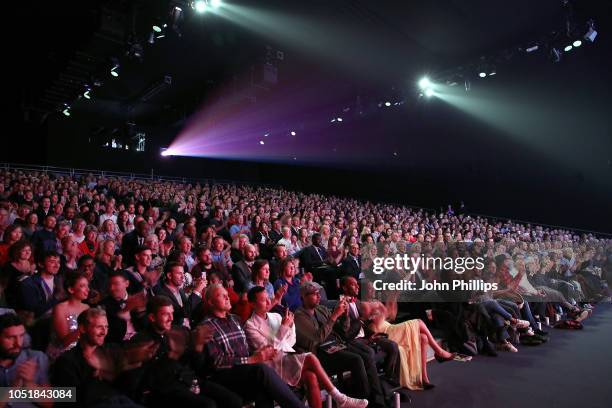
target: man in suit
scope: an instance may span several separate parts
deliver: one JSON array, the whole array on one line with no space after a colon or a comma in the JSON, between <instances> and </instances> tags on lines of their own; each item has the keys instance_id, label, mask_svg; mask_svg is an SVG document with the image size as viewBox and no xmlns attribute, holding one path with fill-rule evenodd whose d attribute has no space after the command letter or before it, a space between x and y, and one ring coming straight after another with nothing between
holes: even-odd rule
<instances>
[{"instance_id":1,"label":"man in suit","mask_svg":"<svg viewBox=\"0 0 612 408\"><path fill-rule=\"evenodd\" d=\"M281 223L279 219L275 219L272 224L272 229L269 234L272 244L277 244L279 240L283 238L283 236L281 230Z\"/></svg>"},{"instance_id":2,"label":"man in suit","mask_svg":"<svg viewBox=\"0 0 612 408\"><path fill-rule=\"evenodd\" d=\"M46 217L53 214L53 212L51 208L51 202L50 197L43 197L41 200L40 205L35 211L38 217L38 222L42 225Z\"/></svg>"},{"instance_id":3,"label":"man in suit","mask_svg":"<svg viewBox=\"0 0 612 408\"><path fill-rule=\"evenodd\" d=\"M121 244L121 252L123 259L128 266L134 266L135 262L134 256L138 247L145 245L145 240L149 233L149 227L146 221L142 220L137 222L134 230L123 237Z\"/></svg>"},{"instance_id":4,"label":"man in suit","mask_svg":"<svg viewBox=\"0 0 612 408\"><path fill-rule=\"evenodd\" d=\"M355 349L368 355L374 356L374 347L377 346L384 352L385 356L383 364L385 371L386 380L394 385L398 383L399 378L400 360L400 355L398 346L395 342L383 337L373 337L374 334L365 326L364 322L361 318L360 311L359 291L360 287L358 282L353 276L344 276L341 281L341 288L344 299L347 301L349 307L348 314L340 318L336 328L338 333L349 345L349 349ZM349 325L342 324L344 319L348 319Z\"/></svg>"},{"instance_id":5,"label":"man in suit","mask_svg":"<svg viewBox=\"0 0 612 408\"><path fill-rule=\"evenodd\" d=\"M360 279L362 276L361 263L360 250L358 244L351 244L349 248L349 253L345 259L342 262L340 266L341 276L350 276L356 279Z\"/></svg>"},{"instance_id":6,"label":"man in suit","mask_svg":"<svg viewBox=\"0 0 612 408\"><path fill-rule=\"evenodd\" d=\"M174 262L168 262L164 269L165 278L163 282L159 282L157 286L154 287L153 291L155 295L162 295L167 297L171 300L173 308L173 320L175 324L190 328L192 315L202 300L202 292L206 286L206 280L200 278L194 282L195 286L189 298L181 288L184 284L185 276L184 268L180 263Z\"/></svg>"},{"instance_id":7,"label":"man in suit","mask_svg":"<svg viewBox=\"0 0 612 408\"><path fill-rule=\"evenodd\" d=\"M315 233L312 237L312 245L308 246L301 252L300 257L300 261L306 271L311 272L316 268L318 268L324 265L327 259L328 255L326 249L321 245L322 241L320 233Z\"/></svg>"},{"instance_id":8,"label":"man in suit","mask_svg":"<svg viewBox=\"0 0 612 408\"><path fill-rule=\"evenodd\" d=\"M238 293L243 293L247 292L248 283L251 281L252 269L255 259L256 253L255 246L248 244L243 247L243 260L236 262L232 267L231 275L234 281L234 290Z\"/></svg>"}]
</instances>

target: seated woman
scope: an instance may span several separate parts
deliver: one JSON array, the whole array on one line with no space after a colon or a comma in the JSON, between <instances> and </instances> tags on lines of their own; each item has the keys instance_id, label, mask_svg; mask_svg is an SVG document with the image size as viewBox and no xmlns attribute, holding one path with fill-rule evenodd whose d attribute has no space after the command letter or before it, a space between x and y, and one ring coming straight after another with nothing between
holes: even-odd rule
<instances>
[{"instance_id":1,"label":"seated woman","mask_svg":"<svg viewBox=\"0 0 612 408\"><path fill-rule=\"evenodd\" d=\"M278 289L275 294L273 286L269 281L270 270L270 266L268 261L264 259L257 259L252 266L252 277L250 282L248 282L246 287L247 291L254 287L259 286L264 288L271 302L270 308L272 308L278 304L279 304L285 292L285 287L283 286Z\"/></svg>"},{"instance_id":2,"label":"seated woman","mask_svg":"<svg viewBox=\"0 0 612 408\"><path fill-rule=\"evenodd\" d=\"M32 256L32 248L30 243L25 240L21 240L12 245L9 253L10 261L1 269L0 280L0 284L3 290L3 294L7 305L12 308L16 307L18 288L19 282L25 279L36 272L36 265L33 261Z\"/></svg>"},{"instance_id":3,"label":"seated woman","mask_svg":"<svg viewBox=\"0 0 612 408\"><path fill-rule=\"evenodd\" d=\"M275 357L267 362L287 384L294 387L303 385L306 389L309 406L313 408L322 408L320 389L321 385L330 394L339 408L358 407L362 408L367 406L368 401L364 399L357 399L349 397L337 390L334 386L315 355L310 353L303 353L297 354L293 348L296 341L296 335L293 315L287 308L284 317L276 313L268 313L271 301L264 287L256 286L249 290L248 299L255 311L245 324L245 330L250 348L255 351L265 347L273 347L276 351Z\"/></svg>"},{"instance_id":4,"label":"seated woman","mask_svg":"<svg viewBox=\"0 0 612 408\"><path fill-rule=\"evenodd\" d=\"M391 324L386 319L395 320L395 313L388 313L387 309L381 302L360 302L360 315L371 320L369 327L374 333L386 334L389 339L397 343L399 347L401 364L400 369L400 386L415 390L430 389L435 387L430 383L427 371L427 345L433 349L437 360L441 362L452 360L458 357L458 353L451 353L443 349L435 340L422 320L414 319L397 324Z\"/></svg>"},{"instance_id":5,"label":"seated woman","mask_svg":"<svg viewBox=\"0 0 612 408\"><path fill-rule=\"evenodd\" d=\"M74 347L77 343L79 336L77 320L80 313L89 308L88 304L82 303L88 298L89 292L89 283L85 275L77 271L68 273L64 281L64 287L68 295L66 300L54 306L53 310L50 341L49 345L47 349L47 354L51 360L55 360L60 355L64 352Z\"/></svg>"}]
</instances>

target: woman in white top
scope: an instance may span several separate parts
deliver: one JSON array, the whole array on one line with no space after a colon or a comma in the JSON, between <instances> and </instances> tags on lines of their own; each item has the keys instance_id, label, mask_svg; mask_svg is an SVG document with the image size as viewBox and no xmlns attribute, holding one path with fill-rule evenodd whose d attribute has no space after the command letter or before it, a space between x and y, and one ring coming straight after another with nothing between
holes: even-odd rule
<instances>
[{"instance_id":1,"label":"woman in white top","mask_svg":"<svg viewBox=\"0 0 612 408\"><path fill-rule=\"evenodd\" d=\"M276 351L275 357L267 362L288 385L293 386L303 385L306 389L309 406L313 408L322 408L320 389L321 385L327 391L336 402L337 408L364 408L369 404L367 400L348 397L335 388L315 355L310 353L297 354L293 348L296 341L296 335L293 314L287 309L284 317L276 313L268 313L270 306L270 298L263 287L257 286L248 291L248 299L254 310L252 315L245 324L245 330L250 348L254 351L266 347L272 346Z\"/></svg>"}]
</instances>

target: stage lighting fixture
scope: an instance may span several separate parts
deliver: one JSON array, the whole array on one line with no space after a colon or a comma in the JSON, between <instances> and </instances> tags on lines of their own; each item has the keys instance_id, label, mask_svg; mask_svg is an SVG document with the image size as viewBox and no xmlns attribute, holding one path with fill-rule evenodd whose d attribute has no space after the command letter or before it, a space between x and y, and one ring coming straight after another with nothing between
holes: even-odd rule
<instances>
[{"instance_id":1,"label":"stage lighting fixture","mask_svg":"<svg viewBox=\"0 0 612 408\"><path fill-rule=\"evenodd\" d=\"M197 0L199 1L195 1L192 6L198 13L202 13L206 12L208 6L206 1L202 0Z\"/></svg>"},{"instance_id":2,"label":"stage lighting fixture","mask_svg":"<svg viewBox=\"0 0 612 408\"><path fill-rule=\"evenodd\" d=\"M159 33L163 30L162 29L161 25L157 24L154 24L152 27L153 31L157 33Z\"/></svg>"},{"instance_id":3,"label":"stage lighting fixture","mask_svg":"<svg viewBox=\"0 0 612 408\"><path fill-rule=\"evenodd\" d=\"M595 29L595 23L592 19L587 22L588 32L584 35L584 39L592 43L594 42L596 37L598 33Z\"/></svg>"},{"instance_id":4,"label":"stage lighting fixture","mask_svg":"<svg viewBox=\"0 0 612 408\"><path fill-rule=\"evenodd\" d=\"M389 107L390 105L391 107L391 102L387 101L386 103L385 101L385 106Z\"/></svg>"},{"instance_id":5,"label":"stage lighting fixture","mask_svg":"<svg viewBox=\"0 0 612 408\"><path fill-rule=\"evenodd\" d=\"M571 46L573 45L567 45L566 47L565 45L564 51L567 52L571 51L573 47Z\"/></svg>"},{"instance_id":6,"label":"stage lighting fixture","mask_svg":"<svg viewBox=\"0 0 612 408\"><path fill-rule=\"evenodd\" d=\"M64 109L62 111L63 115L65 115L67 117L71 116L70 107L69 105L65 104L64 105Z\"/></svg>"},{"instance_id":7,"label":"stage lighting fixture","mask_svg":"<svg viewBox=\"0 0 612 408\"><path fill-rule=\"evenodd\" d=\"M83 97L89 100L90 98L91 100L91 94L90 96L91 88L88 86L86 86L86 89L84 93L83 92Z\"/></svg>"},{"instance_id":8,"label":"stage lighting fixture","mask_svg":"<svg viewBox=\"0 0 612 408\"><path fill-rule=\"evenodd\" d=\"M265 144L263 140L260 140L259 143L260 145L264 145Z\"/></svg>"},{"instance_id":9,"label":"stage lighting fixture","mask_svg":"<svg viewBox=\"0 0 612 408\"><path fill-rule=\"evenodd\" d=\"M332 118L330 122L333 123L337 122L336 121L336 118Z\"/></svg>"},{"instance_id":10,"label":"stage lighting fixture","mask_svg":"<svg viewBox=\"0 0 612 408\"><path fill-rule=\"evenodd\" d=\"M482 71L480 72L478 73L480 74L478 74L480 78L483 78L487 76L486 72Z\"/></svg>"},{"instance_id":11,"label":"stage lighting fixture","mask_svg":"<svg viewBox=\"0 0 612 408\"><path fill-rule=\"evenodd\" d=\"M489 76L493 76L496 75L496 70L492 70L489 72Z\"/></svg>"},{"instance_id":12,"label":"stage lighting fixture","mask_svg":"<svg viewBox=\"0 0 612 408\"><path fill-rule=\"evenodd\" d=\"M111 75L114 77L118 77L119 75L120 64L116 58L113 58L112 61L112 67L110 71Z\"/></svg>"},{"instance_id":13,"label":"stage lighting fixture","mask_svg":"<svg viewBox=\"0 0 612 408\"><path fill-rule=\"evenodd\" d=\"M166 147L162 147L161 149L160 147L160 153L162 157L167 157L171 155L171 154L170 150Z\"/></svg>"},{"instance_id":14,"label":"stage lighting fixture","mask_svg":"<svg viewBox=\"0 0 612 408\"><path fill-rule=\"evenodd\" d=\"M573 46L576 48L581 46L582 42L581 40L577 40L573 42Z\"/></svg>"},{"instance_id":15,"label":"stage lighting fixture","mask_svg":"<svg viewBox=\"0 0 612 408\"><path fill-rule=\"evenodd\" d=\"M433 96L434 92L431 88L425 90L425 95L426 97L430 97Z\"/></svg>"},{"instance_id":16,"label":"stage lighting fixture","mask_svg":"<svg viewBox=\"0 0 612 408\"><path fill-rule=\"evenodd\" d=\"M533 45L533 46L526 48L526 50L525 51L529 53L532 52L536 51L540 48L539 47L538 45Z\"/></svg>"},{"instance_id":17,"label":"stage lighting fixture","mask_svg":"<svg viewBox=\"0 0 612 408\"><path fill-rule=\"evenodd\" d=\"M560 62L561 58L561 54L560 50L556 48L552 48L550 52L550 55L553 61L553 62L557 63Z\"/></svg>"},{"instance_id":18,"label":"stage lighting fixture","mask_svg":"<svg viewBox=\"0 0 612 408\"><path fill-rule=\"evenodd\" d=\"M340 117L338 117L337 120L338 122L342 122L344 120Z\"/></svg>"},{"instance_id":19,"label":"stage lighting fixture","mask_svg":"<svg viewBox=\"0 0 612 408\"><path fill-rule=\"evenodd\" d=\"M430 87L431 86L431 82L430 81L427 77L423 77L423 78L419 80L418 84L421 89L424 90Z\"/></svg>"},{"instance_id":20,"label":"stage lighting fixture","mask_svg":"<svg viewBox=\"0 0 612 408\"><path fill-rule=\"evenodd\" d=\"M296 132L294 131L292 131L290 132L291 136L296 136Z\"/></svg>"}]
</instances>

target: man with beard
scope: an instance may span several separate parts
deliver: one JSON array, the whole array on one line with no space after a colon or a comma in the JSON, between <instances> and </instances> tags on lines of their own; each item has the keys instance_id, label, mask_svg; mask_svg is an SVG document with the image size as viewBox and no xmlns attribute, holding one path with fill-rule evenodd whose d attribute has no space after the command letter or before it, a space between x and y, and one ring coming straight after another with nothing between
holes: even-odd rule
<instances>
[{"instance_id":1,"label":"man with beard","mask_svg":"<svg viewBox=\"0 0 612 408\"><path fill-rule=\"evenodd\" d=\"M23 348L24 337L26 332L23 322L20 317L11 313L0 315L0 387L18 387L32 389L46 386L49 382L47 377L48 365L48 357L42 352ZM25 407L32 407L36 405L30 403L22 403L14 406Z\"/></svg>"}]
</instances>

